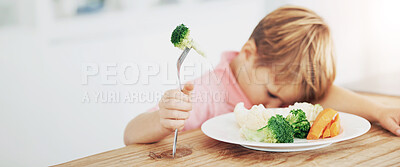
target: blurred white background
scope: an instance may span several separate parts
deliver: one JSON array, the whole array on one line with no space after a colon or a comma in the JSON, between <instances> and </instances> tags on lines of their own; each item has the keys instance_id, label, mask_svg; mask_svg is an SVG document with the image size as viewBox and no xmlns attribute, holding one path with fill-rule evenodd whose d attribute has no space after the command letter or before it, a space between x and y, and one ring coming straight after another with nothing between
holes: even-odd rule
<instances>
[{"instance_id":1,"label":"blurred white background","mask_svg":"<svg viewBox=\"0 0 400 167\"><path fill-rule=\"evenodd\" d=\"M125 126L132 118L156 104L156 100L132 103L116 102L96 102L84 103L83 99L87 92L91 96L97 93L107 94L132 92L147 94L177 87L175 66L176 60L181 52L169 42L171 31L180 23L186 23L191 30L193 38L202 46L212 64L216 66L223 51L240 49L260 19L273 10L285 4L293 4L307 7L315 11L327 21L331 28L336 48L337 70L336 84L357 90L396 95L400 95L400 51L398 46L400 37L400 12L397 8L400 2L384 0L379 1L367 0L321 2L317 0L288 0L284 1L264 0L241 1L237 0L152 0L148 1L132 0L0 0L0 147L0 166L44 166L53 165L113 149L123 147L123 133ZM136 64L141 71L139 82L131 85L123 84L114 76L108 77L117 84L104 84L104 68L111 64L110 69L119 69L123 63ZM185 65L189 67L195 64L206 64L206 69L188 68L196 72L185 80L193 79L210 66L207 62L192 51ZM81 84L87 64L94 64L98 66L98 74L88 77L88 84ZM160 69L143 69L155 64L160 65ZM148 83L141 79L150 75ZM121 71L116 70L117 75L121 75Z\"/></svg>"}]
</instances>

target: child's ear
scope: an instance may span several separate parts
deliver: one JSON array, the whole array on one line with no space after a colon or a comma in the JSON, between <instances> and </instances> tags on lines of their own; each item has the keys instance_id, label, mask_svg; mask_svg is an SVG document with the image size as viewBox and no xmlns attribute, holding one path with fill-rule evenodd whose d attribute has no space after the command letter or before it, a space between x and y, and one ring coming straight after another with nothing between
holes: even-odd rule
<instances>
[{"instance_id":1,"label":"child's ear","mask_svg":"<svg viewBox=\"0 0 400 167\"><path fill-rule=\"evenodd\" d=\"M246 42L242 48L241 52L245 54L245 56L246 60L250 59L252 56L256 56L257 54L257 50L256 45L254 39L250 38L252 39L250 39Z\"/></svg>"}]
</instances>

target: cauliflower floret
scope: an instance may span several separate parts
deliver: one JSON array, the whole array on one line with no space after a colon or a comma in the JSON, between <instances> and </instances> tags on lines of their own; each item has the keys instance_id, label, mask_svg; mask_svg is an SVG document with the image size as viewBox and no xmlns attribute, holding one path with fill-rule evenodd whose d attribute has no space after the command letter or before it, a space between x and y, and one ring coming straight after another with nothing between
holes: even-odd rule
<instances>
[{"instance_id":1,"label":"cauliflower floret","mask_svg":"<svg viewBox=\"0 0 400 167\"><path fill-rule=\"evenodd\" d=\"M245 107L243 102L236 104L234 111L237 123L238 123L241 128L245 127L252 130L257 130L265 126L270 118L276 114L272 111L266 109L262 104L258 105L255 105L249 110Z\"/></svg>"},{"instance_id":2,"label":"cauliflower floret","mask_svg":"<svg viewBox=\"0 0 400 167\"><path fill-rule=\"evenodd\" d=\"M316 118L318 114L322 111L323 111L323 107L320 105L319 104L313 105L309 103L304 102L302 103L295 103L295 104L288 107L290 110L295 109L300 109L304 111L306 115L307 119L310 123L312 125Z\"/></svg>"}]
</instances>

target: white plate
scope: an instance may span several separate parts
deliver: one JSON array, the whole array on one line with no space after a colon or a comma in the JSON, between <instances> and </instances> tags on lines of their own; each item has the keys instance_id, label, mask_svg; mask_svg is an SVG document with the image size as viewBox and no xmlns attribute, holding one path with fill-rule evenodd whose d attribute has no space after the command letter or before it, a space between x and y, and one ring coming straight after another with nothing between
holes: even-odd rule
<instances>
[{"instance_id":1,"label":"white plate","mask_svg":"<svg viewBox=\"0 0 400 167\"><path fill-rule=\"evenodd\" d=\"M246 148L262 151L275 152L289 152L300 151L304 151L316 149L322 148L328 146L332 144L333 143L330 143L326 144L319 145L313 146L296 147L294 150L292 147L259 147L251 146L241 145Z\"/></svg>"},{"instance_id":2,"label":"white plate","mask_svg":"<svg viewBox=\"0 0 400 167\"><path fill-rule=\"evenodd\" d=\"M236 121L234 112L222 115L212 118L208 120L202 124L201 128L204 134L214 139L225 142L234 144L238 144L243 146L247 148L264 151L285 152L297 151L301 151L315 149L324 147L336 142L338 142L354 138L359 136L365 133L369 130L371 126L369 122L365 119L358 116L346 113L339 112L340 118L341 131L339 135L331 138L312 140L301 139L295 138L293 143L267 143L248 141L241 136L240 132L240 128Z\"/></svg>"}]
</instances>

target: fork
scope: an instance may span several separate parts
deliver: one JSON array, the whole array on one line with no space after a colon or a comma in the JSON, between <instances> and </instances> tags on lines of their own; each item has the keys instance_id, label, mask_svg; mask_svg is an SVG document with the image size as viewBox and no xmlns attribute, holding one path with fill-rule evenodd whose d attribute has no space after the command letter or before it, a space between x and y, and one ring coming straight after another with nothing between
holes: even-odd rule
<instances>
[{"instance_id":1,"label":"fork","mask_svg":"<svg viewBox=\"0 0 400 167\"><path fill-rule=\"evenodd\" d=\"M178 57L177 65L177 69L178 81L179 87L182 92L183 89L181 84L180 75L180 70L181 66L183 63L191 48L186 47L179 58ZM174 141L173 146L173 150L172 154L173 158L175 157L176 149L177 139L178 133L178 129L175 129Z\"/></svg>"}]
</instances>

